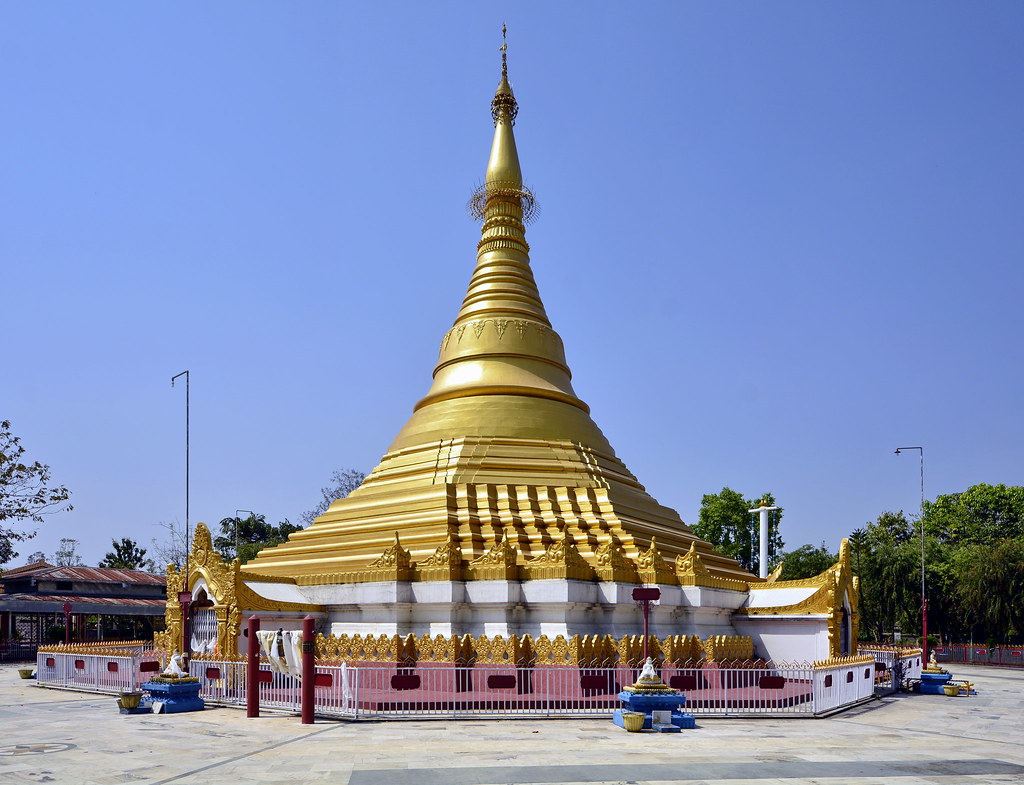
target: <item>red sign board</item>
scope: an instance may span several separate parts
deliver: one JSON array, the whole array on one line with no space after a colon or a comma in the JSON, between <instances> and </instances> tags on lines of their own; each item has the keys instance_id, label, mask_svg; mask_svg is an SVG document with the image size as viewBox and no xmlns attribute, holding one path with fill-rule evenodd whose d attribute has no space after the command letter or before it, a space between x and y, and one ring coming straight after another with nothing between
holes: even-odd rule
<instances>
[{"instance_id":1,"label":"red sign board","mask_svg":"<svg viewBox=\"0 0 1024 785\"><path fill-rule=\"evenodd\" d=\"M634 601L651 601L660 599L661 593L659 588L645 588L639 587L632 590L632 597Z\"/></svg>"}]
</instances>

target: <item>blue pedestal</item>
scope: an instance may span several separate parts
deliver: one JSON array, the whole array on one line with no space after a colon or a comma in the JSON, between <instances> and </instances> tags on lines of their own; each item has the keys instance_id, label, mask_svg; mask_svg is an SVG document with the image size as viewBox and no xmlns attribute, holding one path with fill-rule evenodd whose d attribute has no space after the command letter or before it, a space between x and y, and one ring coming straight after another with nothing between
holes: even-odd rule
<instances>
[{"instance_id":1,"label":"blue pedestal","mask_svg":"<svg viewBox=\"0 0 1024 785\"><path fill-rule=\"evenodd\" d=\"M144 704L157 711L154 704L159 703L163 706L158 710L164 713L173 713L202 710L205 708L205 703L199 696L200 685L199 681L191 682L164 682L150 681L143 684L141 688L148 694L143 700Z\"/></svg>"},{"instance_id":2,"label":"blue pedestal","mask_svg":"<svg viewBox=\"0 0 1024 785\"><path fill-rule=\"evenodd\" d=\"M646 714L643 729L651 729L663 732L678 732L682 729L692 729L696 727L694 716L679 710L685 705L686 697L679 692L665 693L637 693L623 690L617 696L626 704L626 708L616 710L613 716L613 723L620 727L625 727L622 717L623 712L641 712ZM654 724L652 715L653 711L671 711L670 724Z\"/></svg>"},{"instance_id":3,"label":"blue pedestal","mask_svg":"<svg viewBox=\"0 0 1024 785\"><path fill-rule=\"evenodd\" d=\"M922 672L920 680L920 693L927 694L944 695L944 691L943 687L951 678L950 674L946 673L932 673Z\"/></svg>"}]
</instances>

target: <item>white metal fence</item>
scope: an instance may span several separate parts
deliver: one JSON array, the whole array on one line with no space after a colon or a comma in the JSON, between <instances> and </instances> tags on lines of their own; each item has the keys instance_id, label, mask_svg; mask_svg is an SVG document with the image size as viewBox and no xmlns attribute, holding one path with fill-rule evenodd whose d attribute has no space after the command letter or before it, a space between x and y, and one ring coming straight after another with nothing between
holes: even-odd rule
<instances>
[{"instance_id":1,"label":"white metal fence","mask_svg":"<svg viewBox=\"0 0 1024 785\"><path fill-rule=\"evenodd\" d=\"M862 655L871 655L875 660L875 688L881 692L889 692L897 690L903 682L909 679L919 679L923 665L921 649L876 645L874 646L862 646L858 648L858 653Z\"/></svg>"},{"instance_id":2,"label":"white metal fence","mask_svg":"<svg viewBox=\"0 0 1024 785\"><path fill-rule=\"evenodd\" d=\"M117 694L123 691L136 691L141 683L147 680L149 675L141 671L142 654L121 656L95 655L46 652L38 652L36 659L36 681L49 686Z\"/></svg>"},{"instance_id":3,"label":"white metal fence","mask_svg":"<svg viewBox=\"0 0 1024 785\"><path fill-rule=\"evenodd\" d=\"M637 667L568 667L461 666L421 662L417 667L317 665L314 692L315 713L321 716L394 719L436 717L608 717L623 704L617 694L640 676ZM876 663L868 662L815 668L807 664L740 663L724 664L695 663L689 666L663 666L661 679L687 696L684 710L697 715L814 716L870 697L876 682ZM141 671L142 655L115 657L103 655L39 653L36 676L41 684L114 693L137 688L153 674ZM239 707L246 705L246 662L191 660L189 673L201 682L200 696L208 702ZM273 672L264 662L259 675L260 707L299 713L302 682L286 673Z\"/></svg>"}]
</instances>

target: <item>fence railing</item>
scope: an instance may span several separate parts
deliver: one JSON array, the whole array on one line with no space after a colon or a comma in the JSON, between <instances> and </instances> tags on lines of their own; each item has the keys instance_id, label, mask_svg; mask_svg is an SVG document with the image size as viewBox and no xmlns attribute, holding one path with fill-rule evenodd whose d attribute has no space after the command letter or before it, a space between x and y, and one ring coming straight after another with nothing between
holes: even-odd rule
<instances>
[{"instance_id":1,"label":"fence railing","mask_svg":"<svg viewBox=\"0 0 1024 785\"><path fill-rule=\"evenodd\" d=\"M1004 665L1024 665L1024 646L996 646L992 647L964 644L950 644L932 647L938 661Z\"/></svg>"},{"instance_id":2,"label":"fence railing","mask_svg":"<svg viewBox=\"0 0 1024 785\"><path fill-rule=\"evenodd\" d=\"M921 649L880 645L875 646L867 645L858 647L858 654L872 656L875 660L875 688L881 692L890 692L899 689L902 683L909 679L919 679L923 666Z\"/></svg>"},{"instance_id":3,"label":"fence railing","mask_svg":"<svg viewBox=\"0 0 1024 785\"><path fill-rule=\"evenodd\" d=\"M617 694L638 678L639 669L628 667L597 668L424 665L414 668L363 665L358 667L316 666L315 713L348 718L497 717L608 717L623 704ZM869 698L873 690L873 663L817 668L806 665L768 665L756 667L663 667L660 675L666 683L686 694L685 711L700 715L811 715ZM203 700L230 705L245 705L245 662L192 661L190 674L200 679ZM260 706L299 712L300 706L300 681L286 674L274 673L263 663L260 678Z\"/></svg>"},{"instance_id":4,"label":"fence railing","mask_svg":"<svg viewBox=\"0 0 1024 785\"><path fill-rule=\"evenodd\" d=\"M394 719L434 717L608 717L622 705L617 693L637 680L640 671L633 667L527 667L422 663L418 667L317 665L314 693L315 713L325 717ZM702 663L689 666L664 666L659 673L664 682L686 695L685 710L696 715L813 716L871 697L877 677L874 661L813 667L808 664L738 663L726 664ZM40 684L110 693L135 690L153 675L154 662L144 664L144 655L118 656L40 652L37 659L37 678ZM192 660L189 673L200 680L200 697L209 702L232 706L246 705L246 662ZM287 673L273 672L265 662L258 678L261 708L300 712L301 681Z\"/></svg>"},{"instance_id":5,"label":"fence railing","mask_svg":"<svg viewBox=\"0 0 1024 785\"><path fill-rule=\"evenodd\" d=\"M120 656L43 652L38 652L36 658L36 679L38 683L58 687L116 694L125 691L135 691L153 674L143 670L143 656L139 654Z\"/></svg>"},{"instance_id":6,"label":"fence railing","mask_svg":"<svg viewBox=\"0 0 1024 785\"><path fill-rule=\"evenodd\" d=\"M22 662L31 661L35 659L38 647L38 643L18 641L5 641L0 642L0 662Z\"/></svg>"}]
</instances>

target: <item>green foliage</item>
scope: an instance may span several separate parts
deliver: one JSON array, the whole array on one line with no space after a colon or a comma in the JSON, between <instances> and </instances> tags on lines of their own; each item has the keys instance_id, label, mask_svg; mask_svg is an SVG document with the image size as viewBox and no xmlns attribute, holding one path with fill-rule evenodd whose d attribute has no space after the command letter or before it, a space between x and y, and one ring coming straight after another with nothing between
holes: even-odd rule
<instances>
[{"instance_id":1,"label":"green foliage","mask_svg":"<svg viewBox=\"0 0 1024 785\"><path fill-rule=\"evenodd\" d=\"M774 496L768 492L755 500L750 500L725 486L719 494L707 494L702 497L701 507L694 531L698 536L712 544L717 551L735 559L746 569L756 574L759 568L758 515L748 511L759 506L763 502L768 506L775 506ZM783 512L781 508L769 513L769 543L768 554L769 564L777 563L779 555L784 544L779 534L779 525Z\"/></svg>"},{"instance_id":2,"label":"green foliage","mask_svg":"<svg viewBox=\"0 0 1024 785\"><path fill-rule=\"evenodd\" d=\"M970 543L952 551L947 568L943 571L945 592L955 612L971 632L978 631L1003 639L1020 635L1024 630L1024 536L991 543Z\"/></svg>"},{"instance_id":3,"label":"green foliage","mask_svg":"<svg viewBox=\"0 0 1024 785\"><path fill-rule=\"evenodd\" d=\"M1024 537L1024 487L1009 487L1001 484L995 486L982 483L973 486L959 493L938 496L934 502L926 502L924 509L925 531L943 541L959 545L971 543L983 543L992 544L1007 538Z\"/></svg>"},{"instance_id":4,"label":"green foliage","mask_svg":"<svg viewBox=\"0 0 1024 785\"><path fill-rule=\"evenodd\" d=\"M795 580L817 576L834 565L838 560L838 554L829 551L824 542L816 548L808 543L790 552L784 553L781 558L783 566L780 580Z\"/></svg>"},{"instance_id":5,"label":"green foliage","mask_svg":"<svg viewBox=\"0 0 1024 785\"><path fill-rule=\"evenodd\" d=\"M912 526L902 511L897 513L885 512L874 522L867 523L864 528L856 530L850 537L853 572L861 577L860 605L862 634L874 640L884 641L897 625L905 632L920 629L920 550L914 539Z\"/></svg>"},{"instance_id":6,"label":"green foliage","mask_svg":"<svg viewBox=\"0 0 1024 785\"><path fill-rule=\"evenodd\" d=\"M137 543L129 538L123 538L119 541L112 540L113 550L105 555L98 566L102 568L115 568L152 571L154 568L153 561L145 558L147 550L143 548L139 548Z\"/></svg>"},{"instance_id":7,"label":"green foliage","mask_svg":"<svg viewBox=\"0 0 1024 785\"><path fill-rule=\"evenodd\" d=\"M29 463L22 460L26 449L21 446L20 438L12 434L10 421L0 421L0 524L7 520L41 522L45 514L72 509L71 505L66 503L71 494L65 487L52 485L50 467L37 461ZM32 538L35 533L0 525L0 565L17 556L13 543Z\"/></svg>"},{"instance_id":8,"label":"green foliage","mask_svg":"<svg viewBox=\"0 0 1024 785\"><path fill-rule=\"evenodd\" d=\"M948 640L1020 638L1024 633L1024 487L979 484L959 493L942 495L924 505L925 573L929 628ZM850 535L854 573L861 577L861 629L864 637L882 641L897 625L907 634L920 634L921 548L919 523L910 523L902 513L884 513L879 519Z\"/></svg>"},{"instance_id":9,"label":"green foliage","mask_svg":"<svg viewBox=\"0 0 1024 785\"><path fill-rule=\"evenodd\" d=\"M291 533L301 530L301 526L292 524L286 519L275 526L266 522L264 514L254 514L245 518L235 517L224 518L220 522L221 534L213 540L213 544L223 558L230 560L238 557L243 564L254 558L261 549L285 542Z\"/></svg>"}]
</instances>

